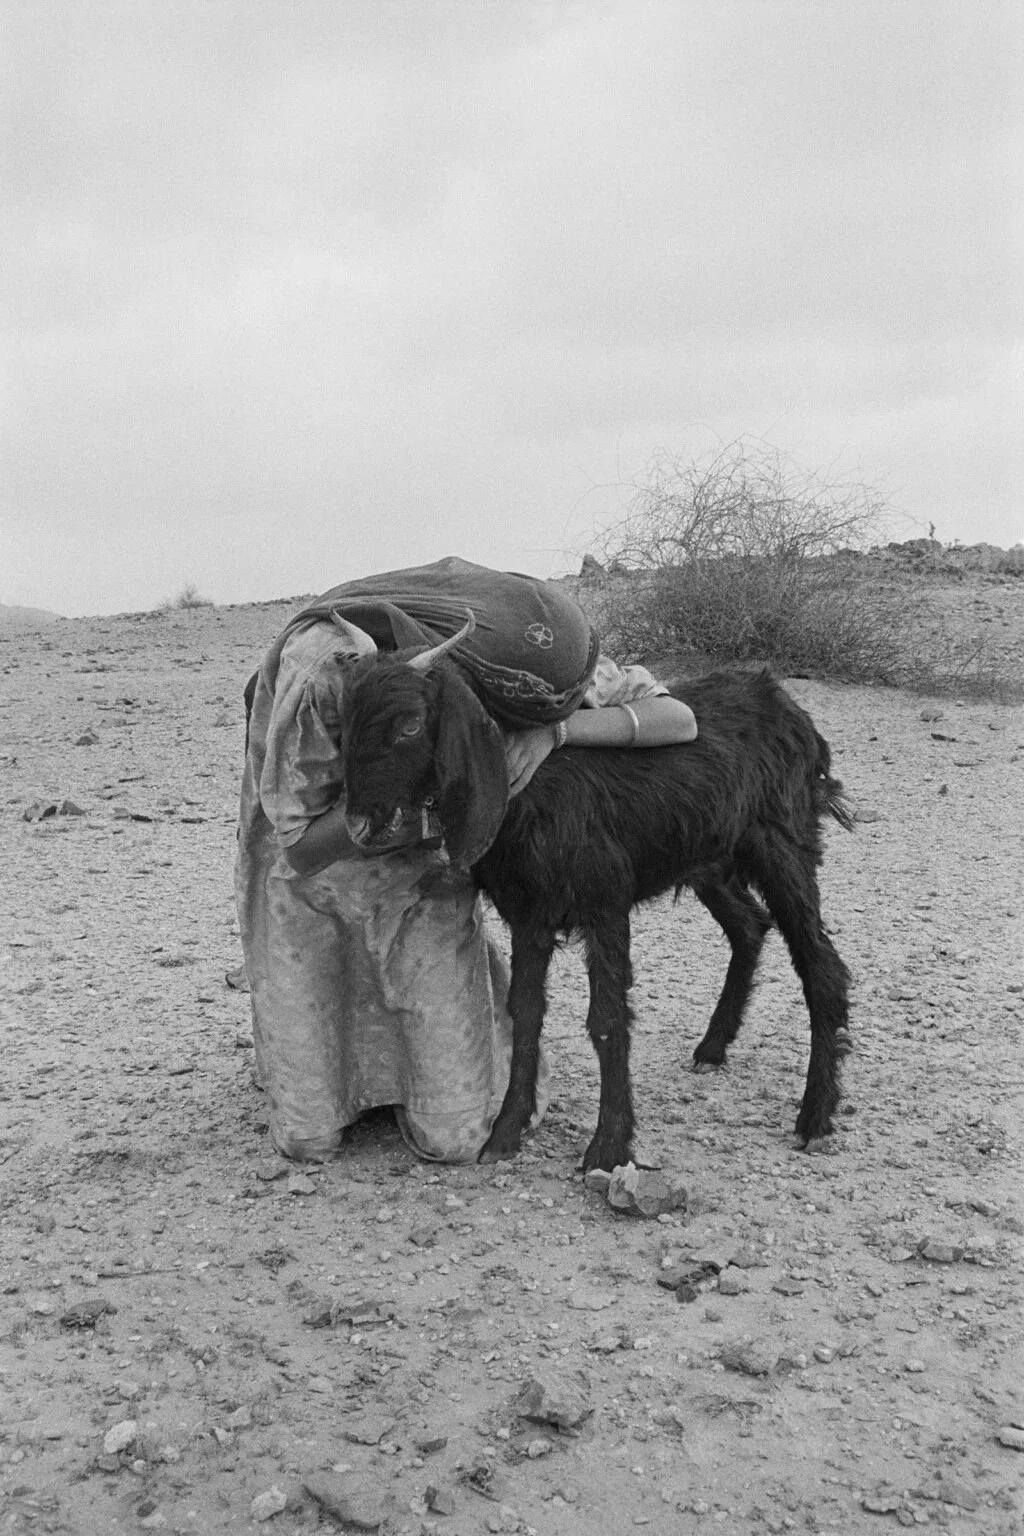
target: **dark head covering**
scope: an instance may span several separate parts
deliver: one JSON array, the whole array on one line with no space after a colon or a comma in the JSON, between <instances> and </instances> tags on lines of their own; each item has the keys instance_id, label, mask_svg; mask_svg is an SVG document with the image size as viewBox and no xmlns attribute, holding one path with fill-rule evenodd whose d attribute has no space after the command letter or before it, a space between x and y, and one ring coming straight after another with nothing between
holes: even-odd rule
<instances>
[{"instance_id":1,"label":"dark head covering","mask_svg":"<svg viewBox=\"0 0 1024 1536\"><path fill-rule=\"evenodd\" d=\"M598 638L577 603L556 584L516 573L494 571L452 556L428 565L372 575L331 588L291 620L280 643L298 628L335 614L368 633L382 651L434 645L459 631L470 609L476 621L474 631L449 654L475 680L491 713L509 726L524 727L563 720L580 706L598 657Z\"/></svg>"}]
</instances>

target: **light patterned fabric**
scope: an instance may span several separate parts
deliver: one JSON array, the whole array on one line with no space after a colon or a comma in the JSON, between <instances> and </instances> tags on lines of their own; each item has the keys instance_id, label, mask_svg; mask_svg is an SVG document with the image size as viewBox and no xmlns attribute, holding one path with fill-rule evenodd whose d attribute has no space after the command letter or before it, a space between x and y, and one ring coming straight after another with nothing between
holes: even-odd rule
<instances>
[{"instance_id":1,"label":"light patterned fabric","mask_svg":"<svg viewBox=\"0 0 1024 1536\"><path fill-rule=\"evenodd\" d=\"M667 695L669 691L667 687L657 682L649 671L640 665L620 666L610 658L599 655L592 679L584 695L583 707L610 707L633 703L642 698Z\"/></svg>"},{"instance_id":2,"label":"light patterned fabric","mask_svg":"<svg viewBox=\"0 0 1024 1536\"><path fill-rule=\"evenodd\" d=\"M336 743L342 671L337 658L368 653L375 645L364 632L336 621L299 629L286 641L271 687L261 674L250 719L250 743L243 780L235 884L244 953L251 989L257 1073L268 1095L273 1141L289 1157L323 1156L339 1145L344 1128L373 1106L394 1104L403 1136L421 1156L452 1162L475 1160L490 1131L508 1085L512 1025L505 1006L509 978L504 958L485 932L480 902L468 876L454 874L436 853L413 849L371 858L341 859L316 876L302 877L290 868L283 851L344 794ZM621 669L601 658L587 704L626 703L664 690L641 668ZM538 1094L539 1113L546 1102L547 1062L543 1062Z\"/></svg>"}]
</instances>

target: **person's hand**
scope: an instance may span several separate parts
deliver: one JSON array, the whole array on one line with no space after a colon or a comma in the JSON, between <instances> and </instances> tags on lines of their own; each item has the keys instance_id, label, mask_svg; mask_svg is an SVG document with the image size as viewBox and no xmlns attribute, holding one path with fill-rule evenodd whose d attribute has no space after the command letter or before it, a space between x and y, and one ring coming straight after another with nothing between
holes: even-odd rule
<instances>
[{"instance_id":1,"label":"person's hand","mask_svg":"<svg viewBox=\"0 0 1024 1536\"><path fill-rule=\"evenodd\" d=\"M507 732L505 737L510 789L510 795L514 796L523 790L530 781L539 766L554 748L555 741L554 730L550 725L519 731Z\"/></svg>"}]
</instances>

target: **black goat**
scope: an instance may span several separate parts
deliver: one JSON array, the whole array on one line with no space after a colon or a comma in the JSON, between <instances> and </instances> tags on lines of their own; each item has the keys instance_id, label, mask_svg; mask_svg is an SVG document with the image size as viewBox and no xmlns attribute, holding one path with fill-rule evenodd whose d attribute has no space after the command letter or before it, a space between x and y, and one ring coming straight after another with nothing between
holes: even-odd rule
<instances>
[{"instance_id":1,"label":"black goat","mask_svg":"<svg viewBox=\"0 0 1024 1536\"><path fill-rule=\"evenodd\" d=\"M634 1129L629 1063L630 911L637 903L688 885L723 928L733 950L724 987L706 1034L693 1055L698 1064L720 1065L742 1021L765 933L775 918L803 985L811 1023L810 1065L796 1132L806 1141L829 1133L838 1099L840 1060L848 1049L848 971L822 928L816 870L821 861L821 822L826 813L851 826L839 783L830 777L830 750L806 713L768 671L727 670L671 687L695 712L700 733L693 743L649 749L567 749L548 757L522 794L508 803L502 737L471 688L440 648L427 659L396 654L360 660L347 671L341 725L349 827L354 841L372 849L428 801L436 805L453 862L472 865L474 877L512 931L512 980L508 1005L515 1025L511 1081L482 1160L514 1156L535 1105L535 1085L548 965L559 938L583 936L590 979L588 1029L602 1069L598 1129L584 1157L585 1168L610 1168L628 1160ZM770 917L750 893L750 885L762 893Z\"/></svg>"},{"instance_id":2,"label":"black goat","mask_svg":"<svg viewBox=\"0 0 1024 1536\"><path fill-rule=\"evenodd\" d=\"M548 757L524 791L512 801L493 844L474 866L474 876L512 932L512 980L509 1004L514 1023L513 1071L505 1100L481 1157L485 1162L513 1156L533 1110L546 972L558 938L579 935L584 941L590 984L589 1032L601 1066L601 1095L597 1131L584 1156L584 1168L610 1168L628 1160L634 1128L630 1075L630 910L638 903L688 885L722 927L733 949L726 980L707 1032L694 1052L695 1064L721 1065L742 1021L769 918L747 887L758 889L786 942L807 1001L811 1030L810 1065L795 1131L805 1142L829 1133L839 1097L839 1062L848 1049L848 972L822 926L816 870L821 861L821 820L828 813L849 829L851 822L838 782L830 777L830 751L809 717L768 671L727 670L670 687L692 707L698 723L697 740L684 745L632 750L567 749Z\"/></svg>"}]
</instances>

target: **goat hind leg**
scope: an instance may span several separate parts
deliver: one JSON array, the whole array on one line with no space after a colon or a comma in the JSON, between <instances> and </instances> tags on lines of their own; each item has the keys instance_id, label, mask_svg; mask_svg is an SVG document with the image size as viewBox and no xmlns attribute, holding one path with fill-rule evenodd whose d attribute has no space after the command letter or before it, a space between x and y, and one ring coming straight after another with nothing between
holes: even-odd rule
<instances>
[{"instance_id":1,"label":"goat hind leg","mask_svg":"<svg viewBox=\"0 0 1024 1536\"><path fill-rule=\"evenodd\" d=\"M716 1068L724 1065L727 1049L738 1033L750 995L765 937L771 926L771 918L733 873L727 880L694 882L692 888L698 899L721 927L731 946L731 955L723 988L704 1037L693 1051L694 1067Z\"/></svg>"},{"instance_id":2,"label":"goat hind leg","mask_svg":"<svg viewBox=\"0 0 1024 1536\"><path fill-rule=\"evenodd\" d=\"M513 1022L513 1046L509 1084L500 1110L488 1139L479 1155L479 1162L493 1162L510 1158L520 1151L522 1134L536 1108L536 1088L541 1035L546 1007L545 990L546 975L555 944L554 934L518 931L512 928L511 982L508 999L508 1009Z\"/></svg>"},{"instance_id":3,"label":"goat hind leg","mask_svg":"<svg viewBox=\"0 0 1024 1536\"><path fill-rule=\"evenodd\" d=\"M841 1062L851 1049L852 1041L848 1026L848 995L850 976L847 968L824 931L819 926L818 942L808 979L802 978L811 1021L811 1049L806 1086L795 1128L797 1134L805 1143L834 1131L832 1117L839 1103Z\"/></svg>"},{"instance_id":4,"label":"goat hind leg","mask_svg":"<svg viewBox=\"0 0 1024 1536\"><path fill-rule=\"evenodd\" d=\"M608 1171L629 1161L634 1131L634 1119L629 1060L632 1017L627 995L632 976L629 957L630 929L628 912L602 918L600 923L584 930L590 990L587 1026L600 1066L600 1104L597 1130L582 1159L584 1170L603 1169Z\"/></svg>"},{"instance_id":5,"label":"goat hind leg","mask_svg":"<svg viewBox=\"0 0 1024 1536\"><path fill-rule=\"evenodd\" d=\"M787 944L795 970L800 978L810 1018L811 1046L806 1086L796 1124L796 1134L805 1142L833 1132L832 1117L840 1098L840 1065L851 1044L848 1026L849 972L825 931L822 923L817 878L811 856L778 838L766 839L772 853L758 877L766 902Z\"/></svg>"}]
</instances>

